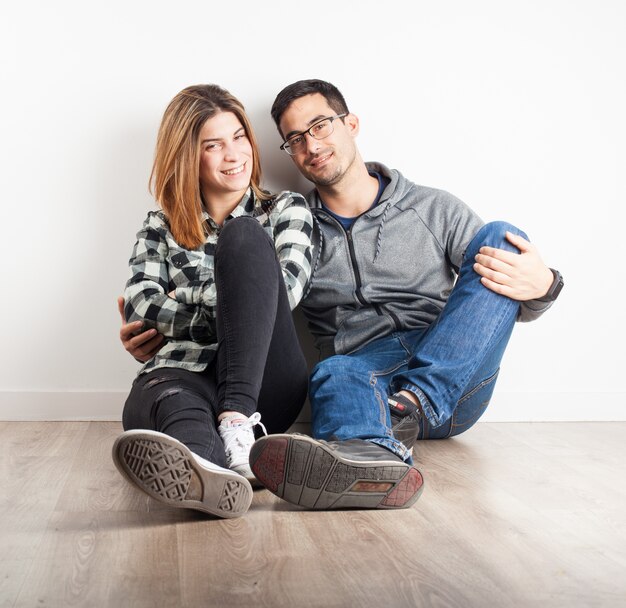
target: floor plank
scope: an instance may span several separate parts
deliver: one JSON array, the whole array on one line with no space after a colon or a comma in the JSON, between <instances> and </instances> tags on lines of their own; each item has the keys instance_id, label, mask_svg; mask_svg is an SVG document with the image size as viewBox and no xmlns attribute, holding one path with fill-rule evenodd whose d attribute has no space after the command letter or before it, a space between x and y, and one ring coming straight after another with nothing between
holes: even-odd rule
<instances>
[{"instance_id":1,"label":"floor plank","mask_svg":"<svg viewBox=\"0 0 626 608\"><path fill-rule=\"evenodd\" d=\"M311 512L284 503L264 490L256 491L249 514L236 520L219 520L189 511L170 509L149 499L125 482L115 469L110 456L111 445L121 429L118 422L36 423L4 422L0 424L0 477L4 491L0 500L0 527L3 550L0 559L0 607L67 606L121 607L194 606L343 607L487 606L518 607L623 606L626 590L626 486L623 481L626 446L626 423L481 423L457 439L419 443L414 456L427 481L424 494L411 510Z\"/></svg>"},{"instance_id":2,"label":"floor plank","mask_svg":"<svg viewBox=\"0 0 626 608\"><path fill-rule=\"evenodd\" d=\"M0 607L11 606L20 590L27 582L27 574L33 562L37 558L40 544L44 536L67 477L69 467L74 460L80 442L89 423L75 422L5 422L0 429L0 476L2 491L0 499L0 536L3 556L0 583Z\"/></svg>"}]
</instances>

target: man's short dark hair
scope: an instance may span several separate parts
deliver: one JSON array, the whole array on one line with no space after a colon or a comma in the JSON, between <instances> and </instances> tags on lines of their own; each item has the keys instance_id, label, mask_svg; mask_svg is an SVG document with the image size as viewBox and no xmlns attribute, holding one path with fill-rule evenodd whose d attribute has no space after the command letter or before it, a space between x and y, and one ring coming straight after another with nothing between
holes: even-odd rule
<instances>
[{"instance_id":1,"label":"man's short dark hair","mask_svg":"<svg viewBox=\"0 0 626 608\"><path fill-rule=\"evenodd\" d=\"M329 106L338 114L349 113L348 107L342 94L335 86L328 82L316 79L309 79L307 80L301 80L287 86L278 94L272 106L271 113L273 119L280 132L280 128L279 124L283 114L287 108L293 101L306 95L318 93L322 95L326 100Z\"/></svg>"}]
</instances>

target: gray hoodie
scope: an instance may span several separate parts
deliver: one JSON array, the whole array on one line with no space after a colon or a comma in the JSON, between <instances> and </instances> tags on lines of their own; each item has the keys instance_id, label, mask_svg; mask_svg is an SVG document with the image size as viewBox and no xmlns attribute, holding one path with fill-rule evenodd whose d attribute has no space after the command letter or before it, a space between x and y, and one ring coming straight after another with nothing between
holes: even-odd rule
<instances>
[{"instance_id":1,"label":"gray hoodie","mask_svg":"<svg viewBox=\"0 0 626 608\"><path fill-rule=\"evenodd\" d=\"M368 168L392 179L382 194L379 204L357 218L347 233L339 222L324 210L315 189L307 196L314 218L313 276L307 293L301 305L322 358L337 354L350 353L376 339L397 331L405 331L429 326L441 312L453 287L467 246L484 222L464 203L447 192L413 184L398 172L378 163L367 163ZM550 305L533 301L520 306L520 320L527 321L537 317Z\"/></svg>"}]
</instances>

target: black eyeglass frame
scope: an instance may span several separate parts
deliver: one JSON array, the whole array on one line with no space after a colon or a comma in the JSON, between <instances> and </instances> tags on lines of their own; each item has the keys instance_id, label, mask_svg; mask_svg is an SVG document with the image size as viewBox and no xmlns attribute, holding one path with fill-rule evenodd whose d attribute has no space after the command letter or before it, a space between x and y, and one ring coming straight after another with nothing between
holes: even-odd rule
<instances>
[{"instance_id":1,"label":"black eyeglass frame","mask_svg":"<svg viewBox=\"0 0 626 608\"><path fill-rule=\"evenodd\" d=\"M294 157L295 153L290 152L291 148L290 141L298 137L304 136L308 134L314 139L319 140L324 139L329 136L334 132L334 128L333 124L334 120L343 118L350 113L344 113L338 115L322 118L317 121L306 130L295 134L281 144L280 149L289 155ZM329 120L332 128L331 132L321 137L317 137L312 131L319 123Z\"/></svg>"}]
</instances>

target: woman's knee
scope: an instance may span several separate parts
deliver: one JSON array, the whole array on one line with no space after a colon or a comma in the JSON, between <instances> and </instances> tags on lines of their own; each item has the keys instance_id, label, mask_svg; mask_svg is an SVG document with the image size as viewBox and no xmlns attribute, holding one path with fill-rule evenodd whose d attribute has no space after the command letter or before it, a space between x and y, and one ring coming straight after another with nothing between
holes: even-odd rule
<instances>
[{"instance_id":1,"label":"woman's knee","mask_svg":"<svg viewBox=\"0 0 626 608\"><path fill-rule=\"evenodd\" d=\"M221 250L228 249L234 253L248 250L257 251L259 247L264 244L273 247L272 239L261 225L257 219L247 216L241 216L230 220L226 222L220 232L218 242L216 248L216 256Z\"/></svg>"},{"instance_id":2,"label":"woman's knee","mask_svg":"<svg viewBox=\"0 0 626 608\"><path fill-rule=\"evenodd\" d=\"M262 276L267 281L278 280L280 276L274 244L271 238L255 218L245 216L229 220L221 231L215 250L214 263L216 279L221 281L226 275L241 280L246 278Z\"/></svg>"}]
</instances>

